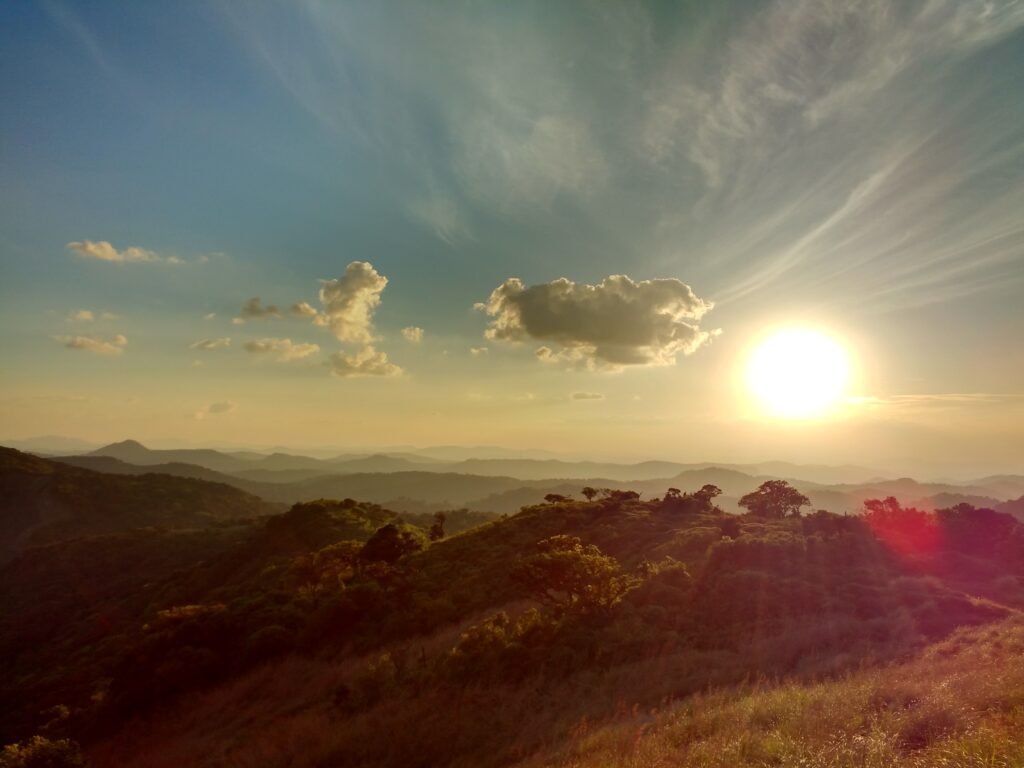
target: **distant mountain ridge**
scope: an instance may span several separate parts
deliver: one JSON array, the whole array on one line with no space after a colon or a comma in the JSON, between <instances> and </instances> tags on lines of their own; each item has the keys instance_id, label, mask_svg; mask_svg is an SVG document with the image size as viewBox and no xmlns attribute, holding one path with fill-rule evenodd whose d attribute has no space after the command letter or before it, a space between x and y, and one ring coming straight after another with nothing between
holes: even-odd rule
<instances>
[{"instance_id":1,"label":"distant mountain ridge","mask_svg":"<svg viewBox=\"0 0 1024 768\"><path fill-rule=\"evenodd\" d=\"M821 508L836 512L857 512L866 499L894 496L904 503L927 509L946 507L963 502L995 508L1021 495L1012 493L1024 477L993 476L993 487L978 484L920 483L910 478L882 479L861 483L828 484L801 479L801 466L778 461L757 465L675 464L671 462L645 462L635 465L606 465L595 462L565 462L554 460L476 460L447 464L414 462L405 457L375 455L359 458L346 457L337 462L278 454L245 460L219 453L212 463L246 468L223 471L181 461L181 451L153 451L130 441L101 449L100 453L142 454L149 463L161 459L167 463L134 464L102 454L59 458L73 465L120 474L162 473L226 483L271 502L290 503L326 498L355 498L382 504L397 511L418 514L462 507L495 514L512 514L524 506L539 503L546 494L578 495L584 484L596 487L627 487L649 498L663 494L670 486L689 491L710 483L722 489L719 505L729 512L739 512L738 499L768 479L786 479L809 497L812 509ZM611 475L566 476L577 470L632 469L641 477L627 481ZM191 457L207 463L216 451L192 451ZM811 467L811 475L824 468L842 474L853 468ZM272 465L296 468L266 469L268 459ZM501 467L513 470L508 475L496 474ZM659 471L670 473L650 478L645 476ZM552 475L538 477L544 470L552 470Z\"/></svg>"},{"instance_id":2,"label":"distant mountain ridge","mask_svg":"<svg viewBox=\"0 0 1024 768\"><path fill-rule=\"evenodd\" d=\"M819 465L801 465L784 462L741 464L707 462L691 463L652 460L629 464L591 461L568 461L552 458L482 457L448 460L436 456L404 452L399 454L377 453L363 455L345 454L327 459L276 452L270 454L230 453L208 449L150 449L135 440L126 440L91 451L88 455L110 457L141 466L179 462L198 465L221 472L241 474L249 480L279 482L280 478L259 474L263 472L295 472L287 481L312 478L320 474L345 474L412 471L427 471L485 476L507 476L527 480L608 478L618 482L631 482L671 477L683 472L718 467L757 476L790 477L819 484L862 483L878 479L878 471L852 465L831 466Z\"/></svg>"}]
</instances>

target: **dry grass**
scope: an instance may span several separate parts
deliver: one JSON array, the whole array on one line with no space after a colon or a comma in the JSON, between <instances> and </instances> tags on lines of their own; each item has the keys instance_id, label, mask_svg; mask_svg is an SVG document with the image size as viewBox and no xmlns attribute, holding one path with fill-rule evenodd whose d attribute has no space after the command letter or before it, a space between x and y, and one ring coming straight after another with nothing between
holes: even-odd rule
<instances>
[{"instance_id":1,"label":"dry grass","mask_svg":"<svg viewBox=\"0 0 1024 768\"><path fill-rule=\"evenodd\" d=\"M553 752L536 755L520 764L522 768L556 767L563 768L690 766L694 768L730 768L778 766L821 768L1014 768L1024 765L1024 666L1018 662L1024 650L1024 621L1015 617L985 628L960 631L905 663L851 674L840 680L812 685L790 684L694 696L680 704L646 716L628 718L594 731Z\"/></svg>"}]
</instances>

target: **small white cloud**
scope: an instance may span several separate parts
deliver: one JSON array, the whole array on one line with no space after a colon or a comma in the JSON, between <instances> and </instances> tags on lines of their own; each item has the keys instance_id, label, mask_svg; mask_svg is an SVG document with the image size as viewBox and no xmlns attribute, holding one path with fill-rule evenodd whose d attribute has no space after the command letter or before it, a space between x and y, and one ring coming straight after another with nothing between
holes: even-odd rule
<instances>
[{"instance_id":1,"label":"small white cloud","mask_svg":"<svg viewBox=\"0 0 1024 768\"><path fill-rule=\"evenodd\" d=\"M424 337L424 329L416 326L410 326L402 329L401 332L403 338L411 343L421 343Z\"/></svg>"},{"instance_id":2,"label":"small white cloud","mask_svg":"<svg viewBox=\"0 0 1024 768\"><path fill-rule=\"evenodd\" d=\"M211 350L223 349L229 347L231 343L231 337L223 337L221 338L210 338L198 340L190 345L191 349L208 351Z\"/></svg>"},{"instance_id":3,"label":"small white cloud","mask_svg":"<svg viewBox=\"0 0 1024 768\"><path fill-rule=\"evenodd\" d=\"M237 405L232 401L222 401L212 403L197 411L192 416L197 420L202 420L208 417L228 414L237 410Z\"/></svg>"},{"instance_id":4,"label":"small white cloud","mask_svg":"<svg viewBox=\"0 0 1024 768\"><path fill-rule=\"evenodd\" d=\"M231 320L232 324L237 326L244 325L246 321L243 318L239 317L235 317Z\"/></svg>"},{"instance_id":5,"label":"small white cloud","mask_svg":"<svg viewBox=\"0 0 1024 768\"><path fill-rule=\"evenodd\" d=\"M311 343L295 343L289 338L265 338L248 342L243 346L247 352L258 354L274 354L279 362L289 362L304 359L320 351L319 345Z\"/></svg>"},{"instance_id":6,"label":"small white cloud","mask_svg":"<svg viewBox=\"0 0 1024 768\"><path fill-rule=\"evenodd\" d=\"M208 320L207 321L215 319L217 315L213 312L209 312L211 313L207 313L204 317L204 320Z\"/></svg>"},{"instance_id":7,"label":"small white cloud","mask_svg":"<svg viewBox=\"0 0 1024 768\"><path fill-rule=\"evenodd\" d=\"M90 336L55 336L54 339L69 349L87 351L102 355L120 355L127 344L127 340L125 336L119 334L114 336L109 341Z\"/></svg>"},{"instance_id":8,"label":"small white cloud","mask_svg":"<svg viewBox=\"0 0 1024 768\"><path fill-rule=\"evenodd\" d=\"M333 354L327 364L331 369L332 374L339 377L368 376L397 376L402 374L402 369L398 366L389 362L386 353L378 352L372 345L368 345L354 354L347 354L343 352L337 352Z\"/></svg>"},{"instance_id":9,"label":"small white cloud","mask_svg":"<svg viewBox=\"0 0 1024 768\"><path fill-rule=\"evenodd\" d=\"M489 352L489 348L485 346L480 347L471 347L469 351L472 356L477 357L487 354Z\"/></svg>"},{"instance_id":10,"label":"small white cloud","mask_svg":"<svg viewBox=\"0 0 1024 768\"><path fill-rule=\"evenodd\" d=\"M318 317L320 314L317 309L307 302L297 302L291 306L291 313L297 317L313 319Z\"/></svg>"},{"instance_id":11,"label":"small white cloud","mask_svg":"<svg viewBox=\"0 0 1024 768\"><path fill-rule=\"evenodd\" d=\"M573 392L570 397L575 401L590 401L605 400L605 395L594 392Z\"/></svg>"},{"instance_id":12,"label":"small white cloud","mask_svg":"<svg viewBox=\"0 0 1024 768\"><path fill-rule=\"evenodd\" d=\"M153 251L137 247L129 247L119 252L111 243L104 241L92 242L94 241L69 242L66 247L82 257L112 263L134 263L157 262L164 260L160 255Z\"/></svg>"},{"instance_id":13,"label":"small white cloud","mask_svg":"<svg viewBox=\"0 0 1024 768\"><path fill-rule=\"evenodd\" d=\"M98 312L86 309L81 309L70 314L67 318L69 322L92 322L98 320L110 320L117 319L117 315L110 312Z\"/></svg>"}]
</instances>

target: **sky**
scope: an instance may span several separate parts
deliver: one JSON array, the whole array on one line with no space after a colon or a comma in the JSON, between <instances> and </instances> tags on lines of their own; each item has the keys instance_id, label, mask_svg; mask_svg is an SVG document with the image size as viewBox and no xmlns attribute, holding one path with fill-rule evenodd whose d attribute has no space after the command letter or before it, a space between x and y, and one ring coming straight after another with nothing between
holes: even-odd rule
<instances>
[{"instance_id":1,"label":"sky","mask_svg":"<svg viewBox=\"0 0 1024 768\"><path fill-rule=\"evenodd\" d=\"M854 463L918 472L1024 471L1024 3L965 0L778 0L774 2L216 2L134 3L30 1L0 5L0 439L62 434L99 443L131 437L153 445L352 446L498 445L597 458ZM813 328L843 345L852 371L844 399L814 419L775 419L749 395L744 363L774 330Z\"/></svg>"}]
</instances>

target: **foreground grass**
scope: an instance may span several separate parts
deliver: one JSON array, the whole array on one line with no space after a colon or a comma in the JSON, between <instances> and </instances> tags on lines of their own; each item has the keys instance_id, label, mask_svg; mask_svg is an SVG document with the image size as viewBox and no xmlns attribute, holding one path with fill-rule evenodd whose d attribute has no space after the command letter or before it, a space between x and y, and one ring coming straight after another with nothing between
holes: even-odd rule
<instances>
[{"instance_id":1,"label":"foreground grass","mask_svg":"<svg viewBox=\"0 0 1024 768\"><path fill-rule=\"evenodd\" d=\"M693 696L679 704L660 711L641 713L598 727L579 722L566 747L534 756L519 765L523 768L577 768L686 766L696 768L729 768L779 766L817 768L1016 768L1024 763L1024 621L1017 616L985 627L960 631L905 662L852 674L840 680L809 685L783 684Z\"/></svg>"},{"instance_id":2,"label":"foreground grass","mask_svg":"<svg viewBox=\"0 0 1024 768\"><path fill-rule=\"evenodd\" d=\"M687 666L713 666L713 658L666 657L593 676L518 685L475 685L459 690L431 688L389 699L365 712L344 714L331 703L336 688L355 674L362 661L329 662L292 658L266 667L221 688L189 698L173 710L130 724L116 739L92 746L95 766L307 766L519 766L523 768L577 768L685 766L716 768L799 766L806 768L983 768L1010 768L1024 765L1024 619L1016 616L980 627L962 630L901 662L869 667L823 682L764 682L678 697ZM427 654L451 645L459 629L453 627L427 641Z\"/></svg>"}]
</instances>

